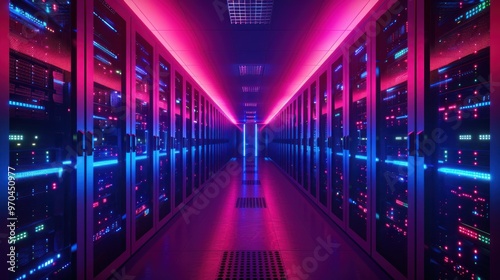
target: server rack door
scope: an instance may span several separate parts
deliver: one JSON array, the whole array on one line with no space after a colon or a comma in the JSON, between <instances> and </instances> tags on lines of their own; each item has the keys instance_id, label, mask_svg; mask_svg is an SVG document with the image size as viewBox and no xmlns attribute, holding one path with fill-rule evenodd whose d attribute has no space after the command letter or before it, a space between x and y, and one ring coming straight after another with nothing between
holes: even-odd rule
<instances>
[{"instance_id":1,"label":"server rack door","mask_svg":"<svg viewBox=\"0 0 500 280\"><path fill-rule=\"evenodd\" d=\"M205 170L205 180L208 180L210 176L209 173L209 141L210 143L209 131L208 127L209 121L209 112L208 99L206 99L204 108L205 112L204 117L205 115L205 123L204 127L205 133L205 143L204 147L205 151L204 150L205 160L204 168Z\"/></svg>"},{"instance_id":2,"label":"server rack door","mask_svg":"<svg viewBox=\"0 0 500 280\"><path fill-rule=\"evenodd\" d=\"M490 249L490 192L491 185L490 164L490 1L447 2L443 1L427 1L429 24L426 31L429 40L428 83L424 104L425 115L423 115L424 132L419 135L419 155L425 158L424 173L424 181L419 183L425 188L425 260L425 278L450 278L489 279L490 265L499 265L490 263L490 254L497 253Z\"/></svg>"},{"instance_id":3,"label":"server rack door","mask_svg":"<svg viewBox=\"0 0 500 280\"><path fill-rule=\"evenodd\" d=\"M297 143L298 135L298 123L297 106L297 102L296 98L293 102L292 106L293 110L292 109L293 117L293 125L292 130L293 128L293 133L291 141L292 141L291 144L293 148L293 154L292 158L293 164L293 177L297 182L298 180L297 176L298 172L298 147Z\"/></svg>"},{"instance_id":4,"label":"server rack door","mask_svg":"<svg viewBox=\"0 0 500 280\"><path fill-rule=\"evenodd\" d=\"M350 108L349 123L349 134L347 139L349 148L349 191L348 195L349 207L349 215L348 226L358 237L365 241L367 240L367 214L368 210L367 205L368 200L367 175L367 75L367 47L365 35L363 36L351 46L349 50L349 69L350 87L349 104Z\"/></svg>"},{"instance_id":5,"label":"server rack door","mask_svg":"<svg viewBox=\"0 0 500 280\"><path fill-rule=\"evenodd\" d=\"M87 132L87 193L87 252L87 263L90 270L88 277L103 278L109 276L111 272L106 269L113 269L125 259L129 251L130 230L129 225L130 219L128 213L130 197L127 191L131 185L127 171L131 168L130 159L131 146L132 139L130 126L131 112L127 109L131 107L130 82L128 69L130 69L130 50L126 45L131 41L128 23L122 18L121 14L125 14L115 2L89 1L89 10L94 12L86 16L93 18L87 21L89 25L87 30L94 30L87 34L87 49L91 50L92 60L88 56L87 74L89 78L87 82L87 126L92 133Z\"/></svg>"},{"instance_id":6,"label":"server rack door","mask_svg":"<svg viewBox=\"0 0 500 280\"><path fill-rule=\"evenodd\" d=\"M297 148L298 152L297 159L297 180L300 186L301 185L303 184L303 170L304 166L303 161L303 147L302 143L303 133L303 124L302 103L302 97L303 96L299 95L297 101L298 130L297 139Z\"/></svg>"},{"instance_id":7,"label":"server rack door","mask_svg":"<svg viewBox=\"0 0 500 280\"><path fill-rule=\"evenodd\" d=\"M132 93L133 112L132 141L132 181L134 184L132 195L132 214L133 219L132 228L134 245L147 233L153 229L154 223L153 214L155 210L153 206L152 149L153 114L152 109L153 87L153 47L139 34L135 32L135 43L132 48L135 59L132 64L132 69L135 69L135 82L133 82L134 89Z\"/></svg>"},{"instance_id":8,"label":"server rack door","mask_svg":"<svg viewBox=\"0 0 500 280\"><path fill-rule=\"evenodd\" d=\"M309 130L310 128L310 133L308 141L308 146L310 150L309 158L310 172L310 193L316 200L317 196L317 170L318 172L317 163L318 158L317 153L316 137L317 139L317 83L318 82L314 81L310 88L310 123Z\"/></svg>"},{"instance_id":9,"label":"server rack door","mask_svg":"<svg viewBox=\"0 0 500 280\"><path fill-rule=\"evenodd\" d=\"M408 119L414 120L411 115L409 119L408 74L408 16L407 1L403 0L397 2L377 20L377 24L381 30L376 39L376 67L379 71L376 81L376 150L375 221L374 247L376 254L380 255L388 264L397 269L392 274L401 277L408 277L409 235L408 223L414 222L414 218L409 222L408 207L415 207L414 203L409 200L408 186L409 174L408 170L409 162L408 138L409 130Z\"/></svg>"},{"instance_id":10,"label":"server rack door","mask_svg":"<svg viewBox=\"0 0 500 280\"><path fill-rule=\"evenodd\" d=\"M303 136L302 140L303 150L303 183L302 185L304 189L309 190L309 177L310 163L309 165L310 159L310 149L308 144L309 128L309 105L308 90L306 89L303 94L303 106L302 110L303 118Z\"/></svg>"},{"instance_id":11,"label":"server rack door","mask_svg":"<svg viewBox=\"0 0 500 280\"><path fill-rule=\"evenodd\" d=\"M211 101L207 100L207 131L208 137L207 158L207 164L208 178L212 177L213 173L213 162L212 164L213 158L213 114Z\"/></svg>"},{"instance_id":12,"label":"server rack door","mask_svg":"<svg viewBox=\"0 0 500 280\"><path fill-rule=\"evenodd\" d=\"M192 120L192 104L193 90L192 85L188 82L186 82L185 115L186 134L184 146L185 146L185 157L186 161L185 168L185 184L186 184L185 188L186 198L192 194L193 176L193 167L192 158L194 155L192 148L193 128L192 130L193 125Z\"/></svg>"},{"instance_id":13,"label":"server rack door","mask_svg":"<svg viewBox=\"0 0 500 280\"><path fill-rule=\"evenodd\" d=\"M183 138L183 117L184 111L182 106L183 100L183 85L184 81L182 76L177 72L175 74L175 112L174 110L175 118L174 147L174 163L175 169L174 173L175 189L175 207L179 206L183 201L184 170L183 163L183 144L182 146Z\"/></svg>"},{"instance_id":14,"label":"server rack door","mask_svg":"<svg viewBox=\"0 0 500 280\"><path fill-rule=\"evenodd\" d=\"M292 154L292 147L290 139L291 139L292 131L292 123L293 119L292 114L292 108L291 103L287 105L286 116L286 128L287 126L286 133L286 150L287 158L286 165L288 168L288 175L292 177L292 170L293 166L291 162Z\"/></svg>"},{"instance_id":15,"label":"server rack door","mask_svg":"<svg viewBox=\"0 0 500 280\"><path fill-rule=\"evenodd\" d=\"M201 168L200 159L201 148L200 143L200 114L199 109L200 111L199 105L200 95L198 90L194 90L194 102L193 106L194 116L193 124L194 122L194 137L193 135L194 143L193 147L194 155L194 172L193 176L194 182L193 188L198 189L200 185L200 166Z\"/></svg>"},{"instance_id":16,"label":"server rack door","mask_svg":"<svg viewBox=\"0 0 500 280\"><path fill-rule=\"evenodd\" d=\"M9 79L8 110L5 115L9 125L8 175L2 178L8 179L8 218L15 244L9 239L9 246L15 247L15 261L8 266L15 273L7 272L15 279L33 279L44 278L59 279L76 278L76 253L71 248L76 245L77 177L77 143L73 142L72 135L76 128L76 64L72 57L77 51L72 47L72 30L75 26L74 1L69 1L46 8L46 4L27 1L13 0L9 2L8 29L9 51L2 54L9 57L9 68L4 73L4 77Z\"/></svg>"},{"instance_id":17,"label":"server rack door","mask_svg":"<svg viewBox=\"0 0 500 280\"><path fill-rule=\"evenodd\" d=\"M343 221L344 209L344 157L344 116L345 112L344 107L344 77L343 57L339 57L332 65L332 96L331 101L332 105L332 115L331 140L332 144L331 152L332 156L331 177L331 211L339 220Z\"/></svg>"},{"instance_id":18,"label":"server rack door","mask_svg":"<svg viewBox=\"0 0 500 280\"><path fill-rule=\"evenodd\" d=\"M206 177L206 131L205 124L206 120L205 111L205 98L203 94L201 97L200 107L201 135L201 161L200 165L201 171L201 184L205 183Z\"/></svg>"},{"instance_id":19,"label":"server rack door","mask_svg":"<svg viewBox=\"0 0 500 280\"><path fill-rule=\"evenodd\" d=\"M159 58L159 100L158 104L159 118L159 172L158 202L159 221L164 221L167 216L172 212L172 196L171 192L172 188L172 174L171 167L172 159L171 126L171 76L170 65L161 55Z\"/></svg>"},{"instance_id":20,"label":"server rack door","mask_svg":"<svg viewBox=\"0 0 500 280\"><path fill-rule=\"evenodd\" d=\"M326 71L319 77L319 104L318 104L320 113L318 145L319 151L319 166L318 170L319 174L319 201L323 206L327 207L328 197L328 168L327 145L327 128L328 106L327 76Z\"/></svg>"}]
</instances>

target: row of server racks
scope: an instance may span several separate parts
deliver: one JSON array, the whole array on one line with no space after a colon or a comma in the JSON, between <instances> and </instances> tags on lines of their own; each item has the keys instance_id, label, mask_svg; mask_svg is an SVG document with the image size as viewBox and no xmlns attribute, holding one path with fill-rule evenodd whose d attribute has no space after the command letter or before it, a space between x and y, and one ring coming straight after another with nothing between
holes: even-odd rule
<instances>
[{"instance_id":1,"label":"row of server racks","mask_svg":"<svg viewBox=\"0 0 500 280\"><path fill-rule=\"evenodd\" d=\"M223 166L235 150L236 128L209 97L190 77L123 2L110 0L63 1L55 0L12 0L1 13L8 47L2 55L9 62L1 70L5 94L8 88L8 108L2 108L8 130L8 144L3 145L2 161L9 162L9 219L16 225L8 233L9 249L16 257L8 257L8 267L2 266L2 279L103 279L123 274L117 269L175 215L206 181Z\"/></svg>"},{"instance_id":2,"label":"row of server racks","mask_svg":"<svg viewBox=\"0 0 500 280\"><path fill-rule=\"evenodd\" d=\"M498 56L499 38L490 34L490 16L494 15L489 0L453 1L421 1L399 0L379 3L357 27L324 64L262 131L267 147L266 152L332 220L343 229L395 279L499 279L499 233L497 224L500 217L499 201L500 167L499 163L500 137L499 113L491 108L500 105L498 94L498 60L493 60L492 53Z\"/></svg>"}]
</instances>

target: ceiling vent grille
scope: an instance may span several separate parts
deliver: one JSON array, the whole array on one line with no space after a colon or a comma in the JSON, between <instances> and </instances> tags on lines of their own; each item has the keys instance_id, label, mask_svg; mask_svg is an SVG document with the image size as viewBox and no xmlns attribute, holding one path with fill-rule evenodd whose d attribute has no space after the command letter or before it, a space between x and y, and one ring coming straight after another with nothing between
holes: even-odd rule
<instances>
[{"instance_id":1,"label":"ceiling vent grille","mask_svg":"<svg viewBox=\"0 0 500 280\"><path fill-rule=\"evenodd\" d=\"M270 24L273 7L273 0L228 0L227 3L230 16L231 24Z\"/></svg>"},{"instance_id":2,"label":"ceiling vent grille","mask_svg":"<svg viewBox=\"0 0 500 280\"><path fill-rule=\"evenodd\" d=\"M262 75L263 71L263 66L261 65L241 65L240 64L239 69L240 76L258 76Z\"/></svg>"}]
</instances>

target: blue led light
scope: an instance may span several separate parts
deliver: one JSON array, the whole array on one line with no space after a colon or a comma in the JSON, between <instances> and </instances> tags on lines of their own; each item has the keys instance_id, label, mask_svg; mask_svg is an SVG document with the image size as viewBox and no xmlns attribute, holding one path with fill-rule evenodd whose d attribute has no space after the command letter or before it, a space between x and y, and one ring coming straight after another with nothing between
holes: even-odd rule
<instances>
[{"instance_id":1,"label":"blue led light","mask_svg":"<svg viewBox=\"0 0 500 280\"><path fill-rule=\"evenodd\" d=\"M367 76L367 71L364 71L360 76L360 78L365 79Z\"/></svg>"},{"instance_id":2,"label":"blue led light","mask_svg":"<svg viewBox=\"0 0 500 280\"><path fill-rule=\"evenodd\" d=\"M435 87L445 83L449 82L453 80L452 78L447 78L449 79L446 79L442 81L440 81L430 85L430 87Z\"/></svg>"},{"instance_id":3,"label":"blue led light","mask_svg":"<svg viewBox=\"0 0 500 280\"><path fill-rule=\"evenodd\" d=\"M118 163L118 160L116 159L114 160L107 160L94 162L94 167L101 167L106 166L113 165Z\"/></svg>"},{"instance_id":4,"label":"blue led light","mask_svg":"<svg viewBox=\"0 0 500 280\"><path fill-rule=\"evenodd\" d=\"M255 155L257 158L258 154L258 141L257 143L258 139L258 127L256 123L255 126Z\"/></svg>"},{"instance_id":5,"label":"blue led light","mask_svg":"<svg viewBox=\"0 0 500 280\"><path fill-rule=\"evenodd\" d=\"M13 4L9 3L9 8L10 12L22 18L23 18L36 25L39 27L44 28L47 26L47 23L38 19L36 16L34 16L18 7L14 6Z\"/></svg>"},{"instance_id":6,"label":"blue led light","mask_svg":"<svg viewBox=\"0 0 500 280\"><path fill-rule=\"evenodd\" d=\"M147 72L138 66L135 67L136 71L136 72L140 73L139 74L147 76L148 74Z\"/></svg>"},{"instance_id":7,"label":"blue led light","mask_svg":"<svg viewBox=\"0 0 500 280\"><path fill-rule=\"evenodd\" d=\"M94 119L107 120L106 118L99 116L94 115L93 117Z\"/></svg>"},{"instance_id":8,"label":"blue led light","mask_svg":"<svg viewBox=\"0 0 500 280\"><path fill-rule=\"evenodd\" d=\"M342 64L341 64L335 68L334 72L337 72L342 69L343 65L342 67Z\"/></svg>"},{"instance_id":9,"label":"blue led light","mask_svg":"<svg viewBox=\"0 0 500 280\"><path fill-rule=\"evenodd\" d=\"M246 124L243 124L243 156L246 156Z\"/></svg>"},{"instance_id":10,"label":"blue led light","mask_svg":"<svg viewBox=\"0 0 500 280\"><path fill-rule=\"evenodd\" d=\"M99 19L107 26L113 31L116 33L117 32L118 32L114 27L103 18L95 12L92 13Z\"/></svg>"},{"instance_id":11,"label":"blue led light","mask_svg":"<svg viewBox=\"0 0 500 280\"><path fill-rule=\"evenodd\" d=\"M343 156L343 153L336 153L337 156Z\"/></svg>"},{"instance_id":12,"label":"blue led light","mask_svg":"<svg viewBox=\"0 0 500 280\"><path fill-rule=\"evenodd\" d=\"M485 173L472 171L460 169L448 168L444 168L438 168L438 172L453 175L470 178L483 180L490 181L490 175L489 173Z\"/></svg>"},{"instance_id":13,"label":"blue led light","mask_svg":"<svg viewBox=\"0 0 500 280\"><path fill-rule=\"evenodd\" d=\"M402 116L399 116L395 118L397 119L404 119L409 117L406 115Z\"/></svg>"},{"instance_id":14,"label":"blue led light","mask_svg":"<svg viewBox=\"0 0 500 280\"><path fill-rule=\"evenodd\" d=\"M64 85L64 81L59 81L61 80L54 79L53 81L55 84Z\"/></svg>"},{"instance_id":15,"label":"blue led light","mask_svg":"<svg viewBox=\"0 0 500 280\"><path fill-rule=\"evenodd\" d=\"M16 178L18 179L25 178L30 178L39 176L43 176L53 174L61 174L63 170L62 168L48 168L46 169L32 170L30 171L20 172L16 174Z\"/></svg>"},{"instance_id":16,"label":"blue led light","mask_svg":"<svg viewBox=\"0 0 500 280\"><path fill-rule=\"evenodd\" d=\"M9 105L12 106L14 106L26 108L38 110L45 110L45 107L40 105L35 105L21 102L13 101L9 101Z\"/></svg>"},{"instance_id":17,"label":"blue led light","mask_svg":"<svg viewBox=\"0 0 500 280\"><path fill-rule=\"evenodd\" d=\"M488 102L480 102L475 104L463 106L460 107L460 110L476 108L481 107L485 107L490 106L491 101L486 101Z\"/></svg>"},{"instance_id":18,"label":"blue led light","mask_svg":"<svg viewBox=\"0 0 500 280\"><path fill-rule=\"evenodd\" d=\"M358 159L363 160L367 160L367 156L357 155L355 155L355 158Z\"/></svg>"},{"instance_id":19,"label":"blue led light","mask_svg":"<svg viewBox=\"0 0 500 280\"><path fill-rule=\"evenodd\" d=\"M160 62L160 67L165 70L168 71L169 70L167 66Z\"/></svg>"},{"instance_id":20,"label":"blue led light","mask_svg":"<svg viewBox=\"0 0 500 280\"><path fill-rule=\"evenodd\" d=\"M393 160L386 160L385 163L401 166L408 167L408 163L407 161Z\"/></svg>"},{"instance_id":21,"label":"blue led light","mask_svg":"<svg viewBox=\"0 0 500 280\"><path fill-rule=\"evenodd\" d=\"M141 155L143 156L138 156L137 155L136 160L144 160L148 158L148 156L147 155Z\"/></svg>"},{"instance_id":22,"label":"blue led light","mask_svg":"<svg viewBox=\"0 0 500 280\"><path fill-rule=\"evenodd\" d=\"M112 52L97 42L95 41L94 40L93 45L96 47L113 58L116 59L118 58L117 55Z\"/></svg>"},{"instance_id":23,"label":"blue led light","mask_svg":"<svg viewBox=\"0 0 500 280\"><path fill-rule=\"evenodd\" d=\"M448 70L449 67L446 67L438 69L438 73L440 73L440 74Z\"/></svg>"},{"instance_id":24,"label":"blue led light","mask_svg":"<svg viewBox=\"0 0 500 280\"><path fill-rule=\"evenodd\" d=\"M111 65L111 62L106 59L100 55L95 55L94 57L98 60L105 64L109 66Z\"/></svg>"},{"instance_id":25,"label":"blue led light","mask_svg":"<svg viewBox=\"0 0 500 280\"><path fill-rule=\"evenodd\" d=\"M403 56L408 53L408 48L405 48L399 51L394 55L394 59L397 59Z\"/></svg>"},{"instance_id":26,"label":"blue led light","mask_svg":"<svg viewBox=\"0 0 500 280\"><path fill-rule=\"evenodd\" d=\"M355 56L359 54L364 48L364 45L361 45L363 46L357 47L359 48L355 50L354 54Z\"/></svg>"}]
</instances>

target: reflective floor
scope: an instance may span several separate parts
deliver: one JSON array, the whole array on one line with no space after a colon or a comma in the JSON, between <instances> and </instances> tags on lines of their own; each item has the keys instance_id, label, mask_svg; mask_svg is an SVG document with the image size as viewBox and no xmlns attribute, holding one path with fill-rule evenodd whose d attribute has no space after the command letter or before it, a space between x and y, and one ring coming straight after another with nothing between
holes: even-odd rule
<instances>
[{"instance_id":1,"label":"reflective floor","mask_svg":"<svg viewBox=\"0 0 500 280\"><path fill-rule=\"evenodd\" d=\"M352 242L346 234L310 203L300 191L273 162L261 159L257 162L249 162L239 159L231 162L214 176L214 180L187 205L184 212L176 217L155 237L127 262L123 268L115 273L115 278L122 279L170 279L177 280L251 279L309 279L313 280L342 279L390 279L372 259ZM240 271L237 277L226 278L227 274L222 274L220 269L224 254L229 254L236 251L254 252L259 251L268 251L277 252L281 257L285 278L280 273L277 278L268 273L258 277L248 277ZM264 270L268 266L261 267L249 265L241 269L249 275L255 275L255 270ZM237 270L238 262L232 262L233 270Z\"/></svg>"}]
</instances>

